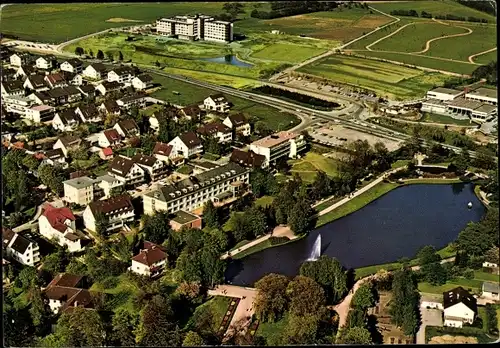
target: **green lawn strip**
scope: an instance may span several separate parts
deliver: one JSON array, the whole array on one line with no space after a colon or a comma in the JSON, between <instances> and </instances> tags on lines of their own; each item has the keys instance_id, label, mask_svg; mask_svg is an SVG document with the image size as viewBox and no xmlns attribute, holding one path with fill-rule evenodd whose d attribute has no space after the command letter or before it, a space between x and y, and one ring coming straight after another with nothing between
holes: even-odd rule
<instances>
[{"instance_id":1,"label":"green lawn strip","mask_svg":"<svg viewBox=\"0 0 500 348\"><path fill-rule=\"evenodd\" d=\"M187 165L184 165L177 169L176 168L176 172L187 175L192 173L193 172L193 168Z\"/></svg>"},{"instance_id":2,"label":"green lawn strip","mask_svg":"<svg viewBox=\"0 0 500 348\"><path fill-rule=\"evenodd\" d=\"M480 280L483 281L495 282L499 282L499 276L495 274L479 271L474 271L474 279Z\"/></svg>"},{"instance_id":3,"label":"green lawn strip","mask_svg":"<svg viewBox=\"0 0 500 348\"><path fill-rule=\"evenodd\" d=\"M387 183L383 182L377 185L376 185L367 191L356 197L355 197L346 203L326 214L319 217L315 227L319 227L325 224L333 221L343 217L358 210L397 187L400 185L393 183Z\"/></svg>"},{"instance_id":4,"label":"green lawn strip","mask_svg":"<svg viewBox=\"0 0 500 348\"><path fill-rule=\"evenodd\" d=\"M485 334L483 330L478 328L472 327L464 327L460 328L448 327L444 327L426 326L425 331L425 338L427 343L433 338L431 337L447 335L456 336L471 336L477 338L478 343L489 343L494 342L497 338L492 338Z\"/></svg>"},{"instance_id":5,"label":"green lawn strip","mask_svg":"<svg viewBox=\"0 0 500 348\"><path fill-rule=\"evenodd\" d=\"M472 124L470 120L461 120L455 119L449 116L435 114L425 113L422 121L424 122L439 123L446 124L459 125L468 126L475 125L473 122Z\"/></svg>"},{"instance_id":6,"label":"green lawn strip","mask_svg":"<svg viewBox=\"0 0 500 348\"><path fill-rule=\"evenodd\" d=\"M478 306L477 308L478 312L478 316L482 321L482 328L485 333L488 333L488 318L486 314L486 308L483 306Z\"/></svg>"},{"instance_id":7,"label":"green lawn strip","mask_svg":"<svg viewBox=\"0 0 500 348\"><path fill-rule=\"evenodd\" d=\"M455 256L456 252L452 246L450 245L449 245L445 247L437 251L437 252L442 259L444 259Z\"/></svg>"},{"instance_id":8,"label":"green lawn strip","mask_svg":"<svg viewBox=\"0 0 500 348\"><path fill-rule=\"evenodd\" d=\"M497 50L490 52L473 58L473 61L482 65L485 65L493 61L496 61L497 59ZM481 52L476 52L479 53Z\"/></svg>"},{"instance_id":9,"label":"green lawn strip","mask_svg":"<svg viewBox=\"0 0 500 348\"><path fill-rule=\"evenodd\" d=\"M395 263L390 263L386 264L369 266L365 267L356 268L355 271L355 280L360 279L370 275L375 274L380 270L383 269L387 271L395 270L401 267L401 264L397 262L393 262Z\"/></svg>"},{"instance_id":10,"label":"green lawn strip","mask_svg":"<svg viewBox=\"0 0 500 348\"><path fill-rule=\"evenodd\" d=\"M230 252L232 252L253 241L245 240L241 240L243 241L238 242L234 247L230 249Z\"/></svg>"},{"instance_id":11,"label":"green lawn strip","mask_svg":"<svg viewBox=\"0 0 500 348\"><path fill-rule=\"evenodd\" d=\"M404 184L408 185L409 184L446 184L461 183L464 181L462 181L458 178L454 179L450 179L430 178L423 178L421 179L404 179Z\"/></svg>"},{"instance_id":12,"label":"green lawn strip","mask_svg":"<svg viewBox=\"0 0 500 348\"><path fill-rule=\"evenodd\" d=\"M223 296L214 296L209 300L196 308L193 314L186 325L184 329L190 329L194 328L198 326L197 321L202 319L204 316L201 315L202 312L207 311L211 313L213 328L214 332L217 332L219 328L231 302L231 298Z\"/></svg>"},{"instance_id":13,"label":"green lawn strip","mask_svg":"<svg viewBox=\"0 0 500 348\"><path fill-rule=\"evenodd\" d=\"M256 336L261 336L265 338L268 346L279 346L281 341L280 339L284 332L287 325L289 316L288 312L285 312L284 317L277 321L273 323L267 322L261 322L256 332Z\"/></svg>"},{"instance_id":14,"label":"green lawn strip","mask_svg":"<svg viewBox=\"0 0 500 348\"><path fill-rule=\"evenodd\" d=\"M456 278L448 281L445 284L437 286L434 286L426 282L421 282L417 285L420 292L433 293L442 293L450 290L459 286L465 288L466 290L471 289L474 293L479 293L481 289L482 281L475 279Z\"/></svg>"},{"instance_id":15,"label":"green lawn strip","mask_svg":"<svg viewBox=\"0 0 500 348\"><path fill-rule=\"evenodd\" d=\"M103 292L112 295L111 306L115 312L117 310L120 308L125 308L131 312L135 312L137 309L134 301L135 295L139 292L139 288L132 282L128 279L126 274L123 274L117 277L110 277L106 279L100 283L98 282L94 283L90 289L92 291ZM107 288L105 285L108 282L112 284L116 284L116 286ZM113 278L115 279L108 279Z\"/></svg>"},{"instance_id":16,"label":"green lawn strip","mask_svg":"<svg viewBox=\"0 0 500 348\"><path fill-rule=\"evenodd\" d=\"M326 201L320 204L314 208L316 212L322 211L323 210L336 203L346 197L331 197Z\"/></svg>"},{"instance_id":17,"label":"green lawn strip","mask_svg":"<svg viewBox=\"0 0 500 348\"><path fill-rule=\"evenodd\" d=\"M210 153L206 152L208 153L204 153L202 157L208 160L213 161L218 161L216 160L220 159L220 155L218 155Z\"/></svg>"},{"instance_id":18,"label":"green lawn strip","mask_svg":"<svg viewBox=\"0 0 500 348\"><path fill-rule=\"evenodd\" d=\"M271 205L275 198L276 197L270 196L263 196L257 199L256 198L255 205L258 206L263 207Z\"/></svg>"},{"instance_id":19,"label":"green lawn strip","mask_svg":"<svg viewBox=\"0 0 500 348\"><path fill-rule=\"evenodd\" d=\"M265 241L251 247L235 255L231 258L238 260L236 259L241 259L252 254L259 252L268 248L280 246L298 241L307 236L307 234L304 234L292 240L290 240L277 244L272 244L270 239L265 240Z\"/></svg>"},{"instance_id":20,"label":"green lawn strip","mask_svg":"<svg viewBox=\"0 0 500 348\"><path fill-rule=\"evenodd\" d=\"M391 168L394 169L406 166L411 161L407 160L398 160L391 164Z\"/></svg>"}]
</instances>

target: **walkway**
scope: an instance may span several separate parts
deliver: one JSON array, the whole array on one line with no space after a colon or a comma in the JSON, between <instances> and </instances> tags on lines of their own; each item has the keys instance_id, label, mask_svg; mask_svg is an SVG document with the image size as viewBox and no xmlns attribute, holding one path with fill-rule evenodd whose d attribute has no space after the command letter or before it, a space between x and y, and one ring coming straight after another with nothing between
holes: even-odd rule
<instances>
[{"instance_id":1,"label":"walkway","mask_svg":"<svg viewBox=\"0 0 500 348\"><path fill-rule=\"evenodd\" d=\"M212 296L223 296L239 298L241 299L232 318L231 322L224 336L225 337L231 337L235 330L242 333L244 335L251 322L251 319L255 311L254 305L254 301L258 291L254 288L241 287L230 285L220 285L212 290L208 290L208 294Z\"/></svg>"},{"instance_id":2,"label":"walkway","mask_svg":"<svg viewBox=\"0 0 500 348\"><path fill-rule=\"evenodd\" d=\"M435 38L431 39L426 42L426 46L423 50L416 52L412 52L418 54L419 54L427 52L430 48L430 44L435 41L448 38L464 36L469 35L473 32L470 28L458 26L459 25L454 25L454 28L455 27L467 30L467 32L463 33L448 35ZM448 23L446 23L433 18L432 20L440 24L448 26L452 26ZM475 64L474 62L471 63Z\"/></svg>"},{"instance_id":3,"label":"walkway","mask_svg":"<svg viewBox=\"0 0 500 348\"><path fill-rule=\"evenodd\" d=\"M479 53L474 54L468 57L468 61L471 63L476 64L473 59L474 58L481 55L486 54L493 51L497 50L496 46L495 48L490 49Z\"/></svg>"}]
</instances>

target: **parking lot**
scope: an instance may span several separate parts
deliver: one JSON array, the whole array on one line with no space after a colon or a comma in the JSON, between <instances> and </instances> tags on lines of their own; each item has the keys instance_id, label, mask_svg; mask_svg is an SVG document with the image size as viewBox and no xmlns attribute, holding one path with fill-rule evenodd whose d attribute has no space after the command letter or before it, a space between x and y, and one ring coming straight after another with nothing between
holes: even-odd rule
<instances>
[{"instance_id":1,"label":"parking lot","mask_svg":"<svg viewBox=\"0 0 500 348\"><path fill-rule=\"evenodd\" d=\"M425 344L425 326L443 326L442 311L438 309L434 309L420 308L421 314L421 325L417 333L416 342L418 344Z\"/></svg>"}]
</instances>

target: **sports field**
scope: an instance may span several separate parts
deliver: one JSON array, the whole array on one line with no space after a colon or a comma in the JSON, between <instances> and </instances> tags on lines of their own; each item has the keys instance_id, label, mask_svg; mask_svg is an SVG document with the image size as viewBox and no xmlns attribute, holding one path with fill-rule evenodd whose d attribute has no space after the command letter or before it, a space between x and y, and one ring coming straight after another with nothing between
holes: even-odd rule
<instances>
[{"instance_id":1,"label":"sports field","mask_svg":"<svg viewBox=\"0 0 500 348\"><path fill-rule=\"evenodd\" d=\"M373 91L379 95L392 97L398 99L405 99L420 96L435 85L440 85L447 77L437 73L426 73L421 70L415 69L375 60L343 55L335 55L317 61L311 64L297 70L301 72L326 78L337 82L368 89Z\"/></svg>"}]
</instances>

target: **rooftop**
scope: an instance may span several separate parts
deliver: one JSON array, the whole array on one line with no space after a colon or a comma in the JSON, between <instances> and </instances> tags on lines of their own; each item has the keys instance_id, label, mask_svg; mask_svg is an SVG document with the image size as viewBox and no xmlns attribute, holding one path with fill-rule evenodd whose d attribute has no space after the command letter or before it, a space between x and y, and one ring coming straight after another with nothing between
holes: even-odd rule
<instances>
[{"instance_id":1,"label":"rooftop","mask_svg":"<svg viewBox=\"0 0 500 348\"><path fill-rule=\"evenodd\" d=\"M293 139L299 136L299 134L285 131L280 131L280 132L273 134L258 140L252 143L251 145L265 147L272 147L278 145L291 139Z\"/></svg>"},{"instance_id":2,"label":"rooftop","mask_svg":"<svg viewBox=\"0 0 500 348\"><path fill-rule=\"evenodd\" d=\"M470 95L481 96L491 98L497 98L497 89L493 89L481 87L473 91L468 92L465 96Z\"/></svg>"},{"instance_id":3,"label":"rooftop","mask_svg":"<svg viewBox=\"0 0 500 348\"><path fill-rule=\"evenodd\" d=\"M80 177L64 181L63 183L72 187L79 189L88 187L93 185L94 184L94 180L88 177L87 177L83 176L85 177Z\"/></svg>"},{"instance_id":4,"label":"rooftop","mask_svg":"<svg viewBox=\"0 0 500 348\"><path fill-rule=\"evenodd\" d=\"M198 216L182 210L179 210L172 219L174 221L182 225L199 219L201 218Z\"/></svg>"},{"instance_id":5,"label":"rooftop","mask_svg":"<svg viewBox=\"0 0 500 348\"><path fill-rule=\"evenodd\" d=\"M500 285L499 283L487 282L483 282L482 287L482 291L485 292L500 293Z\"/></svg>"},{"instance_id":6,"label":"rooftop","mask_svg":"<svg viewBox=\"0 0 500 348\"><path fill-rule=\"evenodd\" d=\"M464 91L454 89L439 87L434 89L433 89L428 92L432 92L446 94L453 95L457 95L463 92Z\"/></svg>"}]
</instances>

